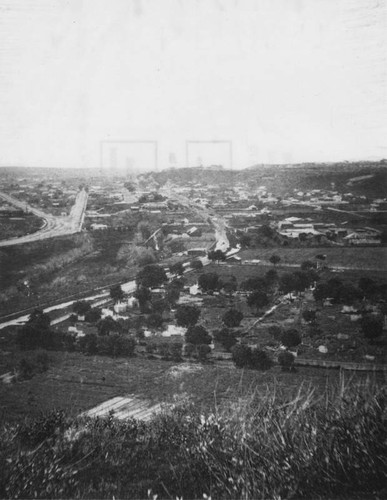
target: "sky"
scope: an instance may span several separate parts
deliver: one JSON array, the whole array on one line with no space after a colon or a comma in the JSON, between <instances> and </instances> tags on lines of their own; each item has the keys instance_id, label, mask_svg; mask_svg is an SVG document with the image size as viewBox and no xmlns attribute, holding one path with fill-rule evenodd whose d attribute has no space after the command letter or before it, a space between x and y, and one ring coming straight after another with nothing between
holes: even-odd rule
<instances>
[{"instance_id":1,"label":"sky","mask_svg":"<svg viewBox=\"0 0 387 500\"><path fill-rule=\"evenodd\" d=\"M119 169L160 169L173 166L219 164L237 169L260 163L287 163L376 159L387 158L387 0L0 0L0 165Z\"/></svg>"}]
</instances>

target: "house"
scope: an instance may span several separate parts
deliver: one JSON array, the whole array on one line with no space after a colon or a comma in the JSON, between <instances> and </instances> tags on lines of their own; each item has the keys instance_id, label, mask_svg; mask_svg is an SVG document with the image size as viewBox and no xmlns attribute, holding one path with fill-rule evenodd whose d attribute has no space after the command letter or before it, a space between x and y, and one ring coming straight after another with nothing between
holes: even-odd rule
<instances>
[{"instance_id":1,"label":"house","mask_svg":"<svg viewBox=\"0 0 387 500\"><path fill-rule=\"evenodd\" d=\"M108 226L105 224L94 223L90 226L93 231L102 230L104 230L108 229Z\"/></svg>"},{"instance_id":2,"label":"house","mask_svg":"<svg viewBox=\"0 0 387 500\"><path fill-rule=\"evenodd\" d=\"M362 229L358 229L344 237L343 239L347 245L351 246L360 245L373 246L377 246L381 244L380 234L379 234L373 230Z\"/></svg>"}]
</instances>

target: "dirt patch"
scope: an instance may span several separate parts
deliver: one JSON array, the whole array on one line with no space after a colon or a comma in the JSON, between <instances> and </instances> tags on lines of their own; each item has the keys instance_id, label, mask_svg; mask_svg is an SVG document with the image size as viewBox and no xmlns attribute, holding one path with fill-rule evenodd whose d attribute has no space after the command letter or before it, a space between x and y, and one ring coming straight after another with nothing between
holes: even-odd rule
<instances>
[{"instance_id":1,"label":"dirt patch","mask_svg":"<svg viewBox=\"0 0 387 500\"><path fill-rule=\"evenodd\" d=\"M189 374L201 371L203 370L203 366L199 365L191 364L179 364L181 365L177 365L173 366L167 371L165 375L170 378L176 379L181 377L186 374Z\"/></svg>"}]
</instances>

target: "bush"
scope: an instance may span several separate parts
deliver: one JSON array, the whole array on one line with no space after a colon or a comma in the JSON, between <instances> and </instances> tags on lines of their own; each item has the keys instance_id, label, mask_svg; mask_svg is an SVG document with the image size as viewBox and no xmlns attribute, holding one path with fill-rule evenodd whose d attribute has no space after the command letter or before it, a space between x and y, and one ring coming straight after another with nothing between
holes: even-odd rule
<instances>
[{"instance_id":1,"label":"bush","mask_svg":"<svg viewBox=\"0 0 387 500\"><path fill-rule=\"evenodd\" d=\"M282 333L282 329L277 325L271 325L268 329L268 333L276 340L280 340L281 335Z\"/></svg>"},{"instance_id":2,"label":"bush","mask_svg":"<svg viewBox=\"0 0 387 500\"><path fill-rule=\"evenodd\" d=\"M75 302L72 307L73 311L78 315L85 315L89 310L90 312L91 307L90 303L85 301L77 301L79 302Z\"/></svg>"},{"instance_id":3,"label":"bush","mask_svg":"<svg viewBox=\"0 0 387 500\"><path fill-rule=\"evenodd\" d=\"M289 329L291 330L284 331L281 337L281 343L287 348L295 347L301 343L301 337L297 330L293 329Z\"/></svg>"},{"instance_id":4,"label":"bush","mask_svg":"<svg viewBox=\"0 0 387 500\"><path fill-rule=\"evenodd\" d=\"M364 335L368 340L373 341L382 335L383 331L383 322L381 318L374 317L368 316L363 316L360 323L361 329Z\"/></svg>"},{"instance_id":5,"label":"bush","mask_svg":"<svg viewBox=\"0 0 387 500\"><path fill-rule=\"evenodd\" d=\"M210 344L212 340L211 336L209 334L206 329L202 326L190 326L187 330L186 334L185 335L186 342L192 344L196 345L203 344Z\"/></svg>"},{"instance_id":6,"label":"bush","mask_svg":"<svg viewBox=\"0 0 387 500\"><path fill-rule=\"evenodd\" d=\"M185 327L192 326L196 324L199 318L200 314L200 309L195 306L185 305L181 305L177 308L175 317L178 325Z\"/></svg>"},{"instance_id":7,"label":"bush","mask_svg":"<svg viewBox=\"0 0 387 500\"><path fill-rule=\"evenodd\" d=\"M147 326L150 328L160 328L163 324L163 318L161 314L157 313L153 313L149 315L147 319Z\"/></svg>"},{"instance_id":8,"label":"bush","mask_svg":"<svg viewBox=\"0 0 387 500\"><path fill-rule=\"evenodd\" d=\"M101 318L101 312L99 309L93 308L85 314L85 321L89 323L94 323L98 322Z\"/></svg>"},{"instance_id":9,"label":"bush","mask_svg":"<svg viewBox=\"0 0 387 500\"><path fill-rule=\"evenodd\" d=\"M293 371L295 358L293 354L287 351L283 351L285 352L281 352L278 356L278 362L280 365L282 369L282 371Z\"/></svg>"},{"instance_id":10,"label":"bush","mask_svg":"<svg viewBox=\"0 0 387 500\"><path fill-rule=\"evenodd\" d=\"M236 309L232 308L228 310L227 310L225 314L223 316L222 320L225 325L229 327L238 327L243 318L243 313Z\"/></svg>"},{"instance_id":11,"label":"bush","mask_svg":"<svg viewBox=\"0 0 387 500\"><path fill-rule=\"evenodd\" d=\"M21 380L26 380L30 379L35 375L47 371L49 367L50 359L47 352L43 350L35 352L35 355L27 358L22 358L19 362L17 367L18 377Z\"/></svg>"},{"instance_id":12,"label":"bush","mask_svg":"<svg viewBox=\"0 0 387 500\"><path fill-rule=\"evenodd\" d=\"M237 344L231 349L232 357L232 358L235 364L238 368L248 367L250 364L250 359L251 349L247 346L243 344Z\"/></svg>"},{"instance_id":13,"label":"bush","mask_svg":"<svg viewBox=\"0 0 387 500\"><path fill-rule=\"evenodd\" d=\"M256 348L252 348L250 354L250 368L256 369L259 370L267 370L271 368L273 363L266 352L258 349Z\"/></svg>"},{"instance_id":14,"label":"bush","mask_svg":"<svg viewBox=\"0 0 387 500\"><path fill-rule=\"evenodd\" d=\"M237 340L235 332L227 328L222 329L214 332L214 338L221 343L226 350L230 351L233 346L237 343Z\"/></svg>"},{"instance_id":15,"label":"bush","mask_svg":"<svg viewBox=\"0 0 387 500\"><path fill-rule=\"evenodd\" d=\"M197 347L198 357L200 361L204 361L207 357L209 353L210 355L211 350L210 346L207 344L199 344Z\"/></svg>"},{"instance_id":16,"label":"bush","mask_svg":"<svg viewBox=\"0 0 387 500\"><path fill-rule=\"evenodd\" d=\"M316 396L312 390L301 387L296 396L280 395L280 390L257 391L226 403L221 411L206 413L189 403L182 403L170 412L161 414L149 422L132 420L120 421L111 417L95 419L69 419L59 411L25 423L2 427L0 492L4 498L132 498L148 498L152 495L161 498L203 498L203 494L216 498L284 498L385 498L387 442L386 417L386 390L369 384L356 386L352 383L334 392L331 387Z\"/></svg>"}]
</instances>

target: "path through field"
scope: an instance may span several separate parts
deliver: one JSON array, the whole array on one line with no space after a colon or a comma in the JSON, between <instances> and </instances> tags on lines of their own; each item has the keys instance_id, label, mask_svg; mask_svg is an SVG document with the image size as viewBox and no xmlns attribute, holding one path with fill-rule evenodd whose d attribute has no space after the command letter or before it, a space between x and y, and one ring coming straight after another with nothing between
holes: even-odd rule
<instances>
[{"instance_id":1,"label":"path through field","mask_svg":"<svg viewBox=\"0 0 387 500\"><path fill-rule=\"evenodd\" d=\"M140 399L133 395L129 397L115 397L83 413L82 416L95 417L105 417L111 414L116 418L122 420L130 418L138 419L144 421L148 421L155 415L160 412L162 408L161 404L152 405L149 401Z\"/></svg>"}]
</instances>

